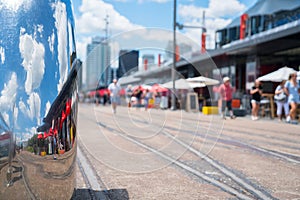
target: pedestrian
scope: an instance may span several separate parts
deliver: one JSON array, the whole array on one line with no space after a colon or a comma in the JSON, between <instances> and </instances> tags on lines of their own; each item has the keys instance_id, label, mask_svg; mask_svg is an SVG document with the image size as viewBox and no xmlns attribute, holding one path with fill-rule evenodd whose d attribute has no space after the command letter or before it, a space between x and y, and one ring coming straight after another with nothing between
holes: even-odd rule
<instances>
[{"instance_id":1,"label":"pedestrian","mask_svg":"<svg viewBox=\"0 0 300 200\"><path fill-rule=\"evenodd\" d=\"M118 83L117 84L117 79L113 79L113 82L109 85L108 89L110 92L110 99L114 115L115 113L116 115L116 111L117 105L119 102L120 95L119 93L121 89Z\"/></svg>"},{"instance_id":2,"label":"pedestrian","mask_svg":"<svg viewBox=\"0 0 300 200\"><path fill-rule=\"evenodd\" d=\"M108 100L108 95L109 97L108 92L105 88L103 95L103 106L105 106Z\"/></svg>"},{"instance_id":3,"label":"pedestrian","mask_svg":"<svg viewBox=\"0 0 300 200\"><path fill-rule=\"evenodd\" d=\"M152 94L149 89L146 89L144 92L143 96L144 100L144 106L146 112L149 106L149 102L152 97Z\"/></svg>"},{"instance_id":4,"label":"pedestrian","mask_svg":"<svg viewBox=\"0 0 300 200\"><path fill-rule=\"evenodd\" d=\"M297 107L299 103L299 89L300 87L298 83L297 82L297 74L296 72L291 74L289 79L285 84L284 90L288 97L288 103L290 106L291 107L289 115L287 118L287 122L294 123L292 124L297 124L296 117Z\"/></svg>"},{"instance_id":5,"label":"pedestrian","mask_svg":"<svg viewBox=\"0 0 300 200\"><path fill-rule=\"evenodd\" d=\"M99 91L95 90L95 101L96 105L99 105L101 96L100 97Z\"/></svg>"},{"instance_id":6,"label":"pedestrian","mask_svg":"<svg viewBox=\"0 0 300 200\"><path fill-rule=\"evenodd\" d=\"M213 86L214 98L214 102L215 100L218 104L218 115L219 113L222 117L222 98L220 96L220 91L219 93L220 86Z\"/></svg>"},{"instance_id":7,"label":"pedestrian","mask_svg":"<svg viewBox=\"0 0 300 200\"><path fill-rule=\"evenodd\" d=\"M139 85L134 91L133 95L136 97L137 105L136 105L138 109L141 105L141 102L143 93L142 86Z\"/></svg>"},{"instance_id":8,"label":"pedestrian","mask_svg":"<svg viewBox=\"0 0 300 200\"><path fill-rule=\"evenodd\" d=\"M284 80L276 87L275 94L274 98L277 106L277 112L278 120L281 121L282 121L282 110L283 108L286 120L289 114L289 104L287 100L288 100L284 90L284 86L286 82L286 80Z\"/></svg>"},{"instance_id":9,"label":"pedestrian","mask_svg":"<svg viewBox=\"0 0 300 200\"><path fill-rule=\"evenodd\" d=\"M259 113L260 102L262 94L262 88L261 84L259 80L255 80L255 81L254 85L250 91L251 97L252 113L252 117L251 115L252 120L258 120L258 111Z\"/></svg>"},{"instance_id":10,"label":"pedestrian","mask_svg":"<svg viewBox=\"0 0 300 200\"><path fill-rule=\"evenodd\" d=\"M129 84L126 88L125 92L126 98L126 102L129 109L131 106L131 100L133 93L132 89L132 85Z\"/></svg>"},{"instance_id":11,"label":"pedestrian","mask_svg":"<svg viewBox=\"0 0 300 200\"><path fill-rule=\"evenodd\" d=\"M230 82L230 78L228 77L224 77L223 80L224 83L219 87L220 98L222 99L222 116L225 120L226 118L226 113L225 115L226 108L228 109L230 116L231 119L235 119L235 115L233 114L232 105L232 95L235 90L234 87L231 86Z\"/></svg>"},{"instance_id":12,"label":"pedestrian","mask_svg":"<svg viewBox=\"0 0 300 200\"><path fill-rule=\"evenodd\" d=\"M161 93L156 90L156 92L154 94L154 106L157 110L160 106L161 98Z\"/></svg>"}]
</instances>

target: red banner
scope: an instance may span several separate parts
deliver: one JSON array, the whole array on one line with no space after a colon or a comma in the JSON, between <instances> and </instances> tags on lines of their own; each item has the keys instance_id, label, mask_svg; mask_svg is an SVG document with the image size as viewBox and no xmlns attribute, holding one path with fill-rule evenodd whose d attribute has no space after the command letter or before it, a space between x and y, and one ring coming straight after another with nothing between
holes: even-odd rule
<instances>
[{"instance_id":1,"label":"red banner","mask_svg":"<svg viewBox=\"0 0 300 200\"><path fill-rule=\"evenodd\" d=\"M244 39L245 37L246 28L246 24L248 17L248 15L247 14L243 14L242 16L241 14L240 21L240 39Z\"/></svg>"}]
</instances>

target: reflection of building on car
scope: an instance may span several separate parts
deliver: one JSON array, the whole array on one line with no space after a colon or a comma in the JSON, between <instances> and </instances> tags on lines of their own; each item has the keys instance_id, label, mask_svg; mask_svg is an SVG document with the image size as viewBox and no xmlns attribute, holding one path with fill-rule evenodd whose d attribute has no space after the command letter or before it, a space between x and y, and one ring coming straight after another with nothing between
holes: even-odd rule
<instances>
[{"instance_id":1,"label":"reflection of building on car","mask_svg":"<svg viewBox=\"0 0 300 200\"><path fill-rule=\"evenodd\" d=\"M76 128L74 119L75 119L74 113L71 112L71 105L72 101L70 98L66 103L65 107L62 111L61 116L53 120L52 127L50 127L48 131L40 132L37 136L37 142L34 146L34 153L42 156L56 154L63 154L70 150L74 147L75 141Z\"/></svg>"}]
</instances>

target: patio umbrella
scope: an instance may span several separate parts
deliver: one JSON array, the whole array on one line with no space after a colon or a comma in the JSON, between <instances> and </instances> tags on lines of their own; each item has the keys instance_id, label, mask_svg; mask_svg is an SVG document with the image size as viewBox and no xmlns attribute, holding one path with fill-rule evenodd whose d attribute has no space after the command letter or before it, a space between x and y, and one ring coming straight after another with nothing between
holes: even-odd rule
<instances>
[{"instance_id":1,"label":"patio umbrella","mask_svg":"<svg viewBox=\"0 0 300 200\"><path fill-rule=\"evenodd\" d=\"M91 91L87 94L91 97L92 97L96 95L96 91L94 90L95 91Z\"/></svg>"},{"instance_id":2,"label":"patio umbrella","mask_svg":"<svg viewBox=\"0 0 300 200\"><path fill-rule=\"evenodd\" d=\"M258 78L259 81L265 81L280 82L284 80L288 80L289 76L291 73L295 73L296 71L294 69L286 67L283 67L275 71L265 75Z\"/></svg>"},{"instance_id":3,"label":"patio umbrella","mask_svg":"<svg viewBox=\"0 0 300 200\"><path fill-rule=\"evenodd\" d=\"M189 82L193 82L205 84L205 86L214 85L220 84L219 83L219 81L215 79L212 79L207 77L201 76L197 76L199 77L189 78L186 80Z\"/></svg>"},{"instance_id":4,"label":"patio umbrella","mask_svg":"<svg viewBox=\"0 0 300 200\"><path fill-rule=\"evenodd\" d=\"M158 84L154 84L151 88L150 91L153 92L166 92L169 90L167 88L162 86L163 85Z\"/></svg>"},{"instance_id":5,"label":"patio umbrella","mask_svg":"<svg viewBox=\"0 0 300 200\"><path fill-rule=\"evenodd\" d=\"M175 89L190 89L198 87L203 87L206 86L202 83L194 83L196 82L192 83L187 81L188 80L183 79L179 79L175 81ZM172 81L162 84L163 87L171 89L173 88L173 81Z\"/></svg>"},{"instance_id":6,"label":"patio umbrella","mask_svg":"<svg viewBox=\"0 0 300 200\"><path fill-rule=\"evenodd\" d=\"M101 89L96 92L98 92L100 96L104 96L104 94L109 92L107 88L103 88L105 89Z\"/></svg>"},{"instance_id":7,"label":"patio umbrella","mask_svg":"<svg viewBox=\"0 0 300 200\"><path fill-rule=\"evenodd\" d=\"M146 85L145 84L141 85L138 85L133 87L133 92L137 90L138 89L143 90L141 91L147 90L145 89L151 90L152 87L150 85Z\"/></svg>"}]
</instances>

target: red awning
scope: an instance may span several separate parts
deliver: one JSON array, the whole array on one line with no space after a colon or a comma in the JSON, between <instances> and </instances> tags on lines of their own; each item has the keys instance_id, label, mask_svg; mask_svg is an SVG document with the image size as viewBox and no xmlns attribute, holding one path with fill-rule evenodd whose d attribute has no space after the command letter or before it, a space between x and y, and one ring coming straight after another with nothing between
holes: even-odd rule
<instances>
[{"instance_id":1,"label":"red awning","mask_svg":"<svg viewBox=\"0 0 300 200\"><path fill-rule=\"evenodd\" d=\"M168 90L168 89L164 87L159 84L155 84L151 87L150 91L153 92L167 92Z\"/></svg>"}]
</instances>

